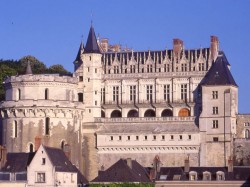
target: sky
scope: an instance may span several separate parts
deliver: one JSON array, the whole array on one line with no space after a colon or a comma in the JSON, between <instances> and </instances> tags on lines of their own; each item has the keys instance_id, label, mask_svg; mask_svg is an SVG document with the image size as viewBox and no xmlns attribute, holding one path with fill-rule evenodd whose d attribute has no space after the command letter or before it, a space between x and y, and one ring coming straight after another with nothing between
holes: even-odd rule
<instances>
[{"instance_id":1,"label":"sky","mask_svg":"<svg viewBox=\"0 0 250 187\"><path fill-rule=\"evenodd\" d=\"M73 72L73 62L76 56L81 41L86 42L90 26L92 20L96 34L109 39L109 43L114 44L118 43L131 48L135 51L140 50L155 50L172 49L172 42L173 38L179 38L183 40L185 49L191 49L210 46L210 35L218 36L220 43L220 50L224 51L231 66L231 71L239 87L239 113L250 113L250 101L249 97L250 85L248 76L250 72L250 0L244 0L149 0L128 0L124 1L112 0L44 0L40 1L28 0L0 0L0 59L12 59L17 60L27 55L31 55L43 62L49 67L54 64L61 64L69 71Z\"/></svg>"}]
</instances>

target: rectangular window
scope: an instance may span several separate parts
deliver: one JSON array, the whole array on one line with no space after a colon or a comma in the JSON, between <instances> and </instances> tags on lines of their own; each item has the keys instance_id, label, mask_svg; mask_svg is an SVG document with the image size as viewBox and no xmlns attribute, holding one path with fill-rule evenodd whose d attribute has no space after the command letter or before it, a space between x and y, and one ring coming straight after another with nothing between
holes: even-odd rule
<instances>
[{"instance_id":1,"label":"rectangular window","mask_svg":"<svg viewBox=\"0 0 250 187\"><path fill-rule=\"evenodd\" d=\"M139 136L136 136L136 140L138 141L139 140Z\"/></svg>"},{"instance_id":2,"label":"rectangular window","mask_svg":"<svg viewBox=\"0 0 250 187\"><path fill-rule=\"evenodd\" d=\"M110 136L110 140L113 141L113 136Z\"/></svg>"},{"instance_id":3,"label":"rectangular window","mask_svg":"<svg viewBox=\"0 0 250 187\"><path fill-rule=\"evenodd\" d=\"M213 113L214 115L218 114L218 107L213 107Z\"/></svg>"},{"instance_id":4,"label":"rectangular window","mask_svg":"<svg viewBox=\"0 0 250 187\"><path fill-rule=\"evenodd\" d=\"M217 137L213 137L213 141L216 142L220 141L219 140L219 138Z\"/></svg>"},{"instance_id":5,"label":"rectangular window","mask_svg":"<svg viewBox=\"0 0 250 187\"><path fill-rule=\"evenodd\" d=\"M97 73L97 68L95 68L95 73Z\"/></svg>"},{"instance_id":6,"label":"rectangular window","mask_svg":"<svg viewBox=\"0 0 250 187\"><path fill-rule=\"evenodd\" d=\"M83 76L79 76L79 82L83 82Z\"/></svg>"},{"instance_id":7,"label":"rectangular window","mask_svg":"<svg viewBox=\"0 0 250 187\"><path fill-rule=\"evenodd\" d=\"M83 93L78 93L78 100L79 102L83 102Z\"/></svg>"},{"instance_id":8,"label":"rectangular window","mask_svg":"<svg viewBox=\"0 0 250 187\"><path fill-rule=\"evenodd\" d=\"M165 140L165 136L163 134L162 136L162 140Z\"/></svg>"},{"instance_id":9,"label":"rectangular window","mask_svg":"<svg viewBox=\"0 0 250 187\"><path fill-rule=\"evenodd\" d=\"M187 84L181 84L181 100L185 100L186 102L187 98Z\"/></svg>"},{"instance_id":10,"label":"rectangular window","mask_svg":"<svg viewBox=\"0 0 250 187\"><path fill-rule=\"evenodd\" d=\"M213 128L218 128L218 120L213 120Z\"/></svg>"},{"instance_id":11,"label":"rectangular window","mask_svg":"<svg viewBox=\"0 0 250 187\"><path fill-rule=\"evenodd\" d=\"M119 72L119 66L114 66L114 74L118 74Z\"/></svg>"},{"instance_id":12,"label":"rectangular window","mask_svg":"<svg viewBox=\"0 0 250 187\"><path fill-rule=\"evenodd\" d=\"M153 86L151 85L147 85L147 91L146 92L147 96L146 94L147 98L147 101L151 101L152 103L153 93Z\"/></svg>"},{"instance_id":13,"label":"rectangular window","mask_svg":"<svg viewBox=\"0 0 250 187\"><path fill-rule=\"evenodd\" d=\"M172 136L171 134L170 139L173 140L174 138L173 134Z\"/></svg>"},{"instance_id":14,"label":"rectangular window","mask_svg":"<svg viewBox=\"0 0 250 187\"><path fill-rule=\"evenodd\" d=\"M170 102L170 85L168 84L166 85L164 85L164 100L168 102Z\"/></svg>"},{"instance_id":15,"label":"rectangular window","mask_svg":"<svg viewBox=\"0 0 250 187\"><path fill-rule=\"evenodd\" d=\"M97 106L97 101L95 101L95 106Z\"/></svg>"},{"instance_id":16,"label":"rectangular window","mask_svg":"<svg viewBox=\"0 0 250 187\"><path fill-rule=\"evenodd\" d=\"M105 88L101 88L101 102L105 104Z\"/></svg>"},{"instance_id":17,"label":"rectangular window","mask_svg":"<svg viewBox=\"0 0 250 187\"><path fill-rule=\"evenodd\" d=\"M45 173L37 173L37 178L36 182L41 183L45 183Z\"/></svg>"},{"instance_id":18,"label":"rectangular window","mask_svg":"<svg viewBox=\"0 0 250 187\"><path fill-rule=\"evenodd\" d=\"M129 141L130 140L130 136L127 136L127 140Z\"/></svg>"},{"instance_id":19,"label":"rectangular window","mask_svg":"<svg viewBox=\"0 0 250 187\"><path fill-rule=\"evenodd\" d=\"M147 136L143 137L146 139L144 140L147 140Z\"/></svg>"},{"instance_id":20,"label":"rectangular window","mask_svg":"<svg viewBox=\"0 0 250 187\"><path fill-rule=\"evenodd\" d=\"M204 71L205 69L204 63L199 63L199 71Z\"/></svg>"},{"instance_id":21,"label":"rectangular window","mask_svg":"<svg viewBox=\"0 0 250 187\"><path fill-rule=\"evenodd\" d=\"M181 64L181 68L182 72L186 72L187 70L187 64Z\"/></svg>"},{"instance_id":22,"label":"rectangular window","mask_svg":"<svg viewBox=\"0 0 250 187\"><path fill-rule=\"evenodd\" d=\"M214 99L218 99L218 91L212 91L212 98Z\"/></svg>"},{"instance_id":23,"label":"rectangular window","mask_svg":"<svg viewBox=\"0 0 250 187\"><path fill-rule=\"evenodd\" d=\"M188 140L191 140L191 135L188 135Z\"/></svg>"},{"instance_id":24,"label":"rectangular window","mask_svg":"<svg viewBox=\"0 0 250 187\"><path fill-rule=\"evenodd\" d=\"M46 159L44 158L42 158L42 165L45 165L46 161Z\"/></svg>"},{"instance_id":25,"label":"rectangular window","mask_svg":"<svg viewBox=\"0 0 250 187\"><path fill-rule=\"evenodd\" d=\"M130 101L136 101L136 86L130 86Z\"/></svg>"},{"instance_id":26,"label":"rectangular window","mask_svg":"<svg viewBox=\"0 0 250 187\"><path fill-rule=\"evenodd\" d=\"M130 65L130 73L135 73L135 65Z\"/></svg>"},{"instance_id":27,"label":"rectangular window","mask_svg":"<svg viewBox=\"0 0 250 187\"><path fill-rule=\"evenodd\" d=\"M113 86L113 101L114 101L118 102L119 98L119 86Z\"/></svg>"},{"instance_id":28,"label":"rectangular window","mask_svg":"<svg viewBox=\"0 0 250 187\"><path fill-rule=\"evenodd\" d=\"M182 135L181 136L180 134L179 139L182 140Z\"/></svg>"},{"instance_id":29,"label":"rectangular window","mask_svg":"<svg viewBox=\"0 0 250 187\"><path fill-rule=\"evenodd\" d=\"M154 135L153 138L153 140L156 140L156 135Z\"/></svg>"},{"instance_id":30,"label":"rectangular window","mask_svg":"<svg viewBox=\"0 0 250 187\"><path fill-rule=\"evenodd\" d=\"M122 136L119 136L119 140L121 141L122 140Z\"/></svg>"},{"instance_id":31,"label":"rectangular window","mask_svg":"<svg viewBox=\"0 0 250 187\"><path fill-rule=\"evenodd\" d=\"M13 138L17 138L17 133L18 129L17 126L17 122L15 119L13 122Z\"/></svg>"}]
</instances>

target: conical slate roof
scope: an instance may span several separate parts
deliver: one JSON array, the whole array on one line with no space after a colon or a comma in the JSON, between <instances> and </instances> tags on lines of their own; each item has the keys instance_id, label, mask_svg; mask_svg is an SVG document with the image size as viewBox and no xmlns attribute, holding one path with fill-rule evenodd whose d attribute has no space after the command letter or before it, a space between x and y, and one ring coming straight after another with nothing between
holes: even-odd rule
<instances>
[{"instance_id":1,"label":"conical slate roof","mask_svg":"<svg viewBox=\"0 0 250 187\"><path fill-rule=\"evenodd\" d=\"M75 62L80 62L81 60L81 54L83 53L84 49L82 42L81 43L76 57Z\"/></svg>"},{"instance_id":2,"label":"conical slate roof","mask_svg":"<svg viewBox=\"0 0 250 187\"><path fill-rule=\"evenodd\" d=\"M207 73L203 82L202 85L230 85L237 86L237 85L228 67L229 64L224 54L225 53L220 53L217 58L215 62L212 65L212 66Z\"/></svg>"},{"instance_id":3,"label":"conical slate roof","mask_svg":"<svg viewBox=\"0 0 250 187\"><path fill-rule=\"evenodd\" d=\"M30 75L28 74L33 74L32 71L31 66L29 61L27 62L26 73L24 74Z\"/></svg>"},{"instance_id":4,"label":"conical slate roof","mask_svg":"<svg viewBox=\"0 0 250 187\"><path fill-rule=\"evenodd\" d=\"M88 37L86 45L84 52L85 53L101 53L99 47L97 43L97 41L93 26L91 24L91 26Z\"/></svg>"}]
</instances>

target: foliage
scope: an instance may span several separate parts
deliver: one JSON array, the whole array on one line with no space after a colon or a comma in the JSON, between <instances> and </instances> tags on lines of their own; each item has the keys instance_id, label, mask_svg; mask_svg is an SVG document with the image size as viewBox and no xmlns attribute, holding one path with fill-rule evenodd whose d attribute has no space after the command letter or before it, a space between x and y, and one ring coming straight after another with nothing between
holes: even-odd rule
<instances>
[{"instance_id":1,"label":"foliage","mask_svg":"<svg viewBox=\"0 0 250 187\"><path fill-rule=\"evenodd\" d=\"M33 74L49 74L51 73L56 74L54 73L61 74L71 74L67 70L66 71L62 65L52 65L51 67L47 68L45 64L34 57L30 55L22 57L20 60L6 60L0 59L0 101L4 99L4 93L3 82L6 77L21 74L25 74L28 61L30 62L31 67Z\"/></svg>"},{"instance_id":2,"label":"foliage","mask_svg":"<svg viewBox=\"0 0 250 187\"><path fill-rule=\"evenodd\" d=\"M154 184L152 183L133 183L126 182L122 183L98 183L92 184L94 183L89 184L89 187L154 187Z\"/></svg>"}]
</instances>

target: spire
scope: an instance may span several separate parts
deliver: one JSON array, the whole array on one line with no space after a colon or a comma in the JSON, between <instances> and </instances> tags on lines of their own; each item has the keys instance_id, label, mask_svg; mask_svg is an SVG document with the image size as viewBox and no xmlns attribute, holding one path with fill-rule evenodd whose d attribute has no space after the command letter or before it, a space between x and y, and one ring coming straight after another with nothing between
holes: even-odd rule
<instances>
[{"instance_id":1,"label":"spire","mask_svg":"<svg viewBox=\"0 0 250 187\"><path fill-rule=\"evenodd\" d=\"M32 75L33 74L32 71L30 63L30 61L27 62L26 73L24 74L28 75Z\"/></svg>"},{"instance_id":2,"label":"spire","mask_svg":"<svg viewBox=\"0 0 250 187\"><path fill-rule=\"evenodd\" d=\"M87 41L84 53L101 53L98 45L96 37L93 26L92 27L92 23L91 25Z\"/></svg>"},{"instance_id":3,"label":"spire","mask_svg":"<svg viewBox=\"0 0 250 187\"><path fill-rule=\"evenodd\" d=\"M81 41L80 45L76 58L74 62L80 62L81 60L81 54L83 53L84 49L83 43Z\"/></svg>"}]
</instances>

